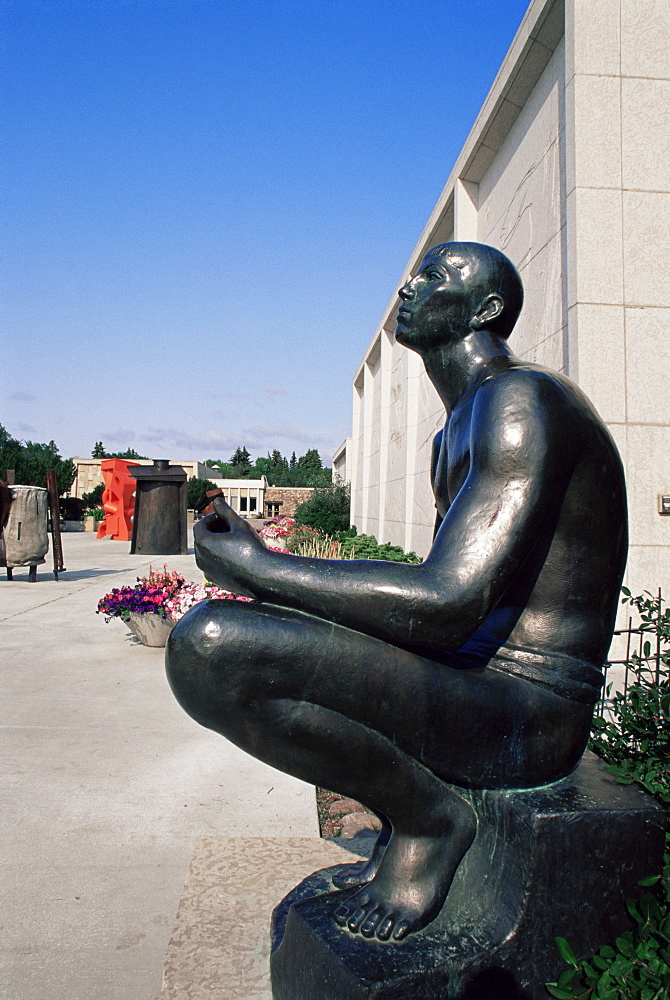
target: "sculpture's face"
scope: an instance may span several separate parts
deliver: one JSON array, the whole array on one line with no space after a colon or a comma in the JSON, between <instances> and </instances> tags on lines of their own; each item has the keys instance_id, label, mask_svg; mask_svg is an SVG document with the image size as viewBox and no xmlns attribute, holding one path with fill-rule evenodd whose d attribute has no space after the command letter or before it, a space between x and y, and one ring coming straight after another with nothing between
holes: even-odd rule
<instances>
[{"instance_id":1,"label":"sculpture's face","mask_svg":"<svg viewBox=\"0 0 670 1000\"><path fill-rule=\"evenodd\" d=\"M462 337L468 326L470 318L471 295L468 279L471 263L459 256L440 255L424 258L418 272L398 291L403 303L399 308L395 335L397 342L415 350L427 349L450 341L456 337Z\"/></svg>"}]
</instances>

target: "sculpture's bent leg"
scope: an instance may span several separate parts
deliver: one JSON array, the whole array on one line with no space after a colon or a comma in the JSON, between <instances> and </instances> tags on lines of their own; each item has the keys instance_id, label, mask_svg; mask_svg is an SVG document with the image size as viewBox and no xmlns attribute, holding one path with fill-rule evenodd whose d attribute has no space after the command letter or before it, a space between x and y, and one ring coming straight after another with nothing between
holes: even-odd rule
<instances>
[{"instance_id":1,"label":"sculpture's bent leg","mask_svg":"<svg viewBox=\"0 0 670 1000\"><path fill-rule=\"evenodd\" d=\"M394 832L371 882L345 901L336 916L352 930L382 939L399 938L431 921L443 904L454 874L476 832L472 808L443 783L478 784L492 766L519 784L536 751L524 719L538 720L537 690L491 671L458 671L316 618L277 607L212 600L198 605L177 624L168 642L166 671L176 697L192 717L266 762L297 777L358 799L389 818ZM551 768L550 740L541 759ZM499 713L505 720L505 738L501 738Z\"/></svg>"}]
</instances>

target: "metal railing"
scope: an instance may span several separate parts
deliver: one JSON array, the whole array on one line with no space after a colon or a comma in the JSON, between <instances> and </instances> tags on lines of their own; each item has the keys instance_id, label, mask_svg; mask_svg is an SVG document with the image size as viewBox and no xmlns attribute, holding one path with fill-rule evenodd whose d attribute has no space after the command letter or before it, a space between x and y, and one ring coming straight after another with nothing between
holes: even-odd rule
<instances>
[{"instance_id":1,"label":"metal railing","mask_svg":"<svg viewBox=\"0 0 670 1000\"><path fill-rule=\"evenodd\" d=\"M639 681L642 673L654 673L656 684L660 681L662 663L663 645L658 628L654 633L649 627L633 626L632 615L628 620L628 628L615 630L614 637L626 636L626 650L624 658L607 660L604 666L604 678L603 697L596 706L595 714L602 717L607 707L609 700L607 696L608 677L612 668L623 667L623 693L626 693L630 684ZM658 594L659 622L662 608L662 591L659 587Z\"/></svg>"}]
</instances>

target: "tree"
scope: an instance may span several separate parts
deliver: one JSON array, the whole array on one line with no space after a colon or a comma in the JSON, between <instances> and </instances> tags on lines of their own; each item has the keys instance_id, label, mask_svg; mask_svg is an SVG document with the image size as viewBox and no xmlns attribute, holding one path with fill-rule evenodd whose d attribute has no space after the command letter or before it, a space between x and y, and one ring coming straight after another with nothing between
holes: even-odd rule
<instances>
[{"instance_id":1,"label":"tree","mask_svg":"<svg viewBox=\"0 0 670 1000\"><path fill-rule=\"evenodd\" d=\"M4 427L0 424L0 478L6 478L8 468L16 470L19 464L22 447L21 442L11 437Z\"/></svg>"},{"instance_id":2,"label":"tree","mask_svg":"<svg viewBox=\"0 0 670 1000\"><path fill-rule=\"evenodd\" d=\"M13 468L15 472L15 484L20 485L36 486L46 488L46 470L54 469L56 476L58 495L69 491L76 476L76 468L72 459L62 459L53 440L47 444L27 441L21 442L11 437L0 424L0 475L6 475L7 469Z\"/></svg>"},{"instance_id":3,"label":"tree","mask_svg":"<svg viewBox=\"0 0 670 1000\"><path fill-rule=\"evenodd\" d=\"M321 458L317 449L310 449L297 460L297 467L303 470L307 470L311 471L316 470L321 470L323 466ZM295 453L293 453L292 462L295 457Z\"/></svg>"},{"instance_id":4,"label":"tree","mask_svg":"<svg viewBox=\"0 0 670 1000\"><path fill-rule=\"evenodd\" d=\"M91 453L92 457L96 459L109 459L116 458L130 460L145 460L149 457L141 455L132 448L128 448L124 451L110 453L105 449L102 441L97 441Z\"/></svg>"},{"instance_id":5,"label":"tree","mask_svg":"<svg viewBox=\"0 0 670 1000\"><path fill-rule=\"evenodd\" d=\"M144 460L148 459L148 456L144 456L135 451L133 448L129 448L122 452L117 452L106 455L107 458L114 458L130 460Z\"/></svg>"},{"instance_id":6,"label":"tree","mask_svg":"<svg viewBox=\"0 0 670 1000\"><path fill-rule=\"evenodd\" d=\"M200 508L204 503L207 492L217 489L216 485L209 480L192 477L187 481L187 507L194 510Z\"/></svg>"},{"instance_id":7,"label":"tree","mask_svg":"<svg viewBox=\"0 0 670 1000\"><path fill-rule=\"evenodd\" d=\"M248 477L251 467L251 457L249 451L244 447L238 447L231 457L229 461L230 466L235 470L236 478Z\"/></svg>"},{"instance_id":8,"label":"tree","mask_svg":"<svg viewBox=\"0 0 670 1000\"><path fill-rule=\"evenodd\" d=\"M103 483L99 483L91 491L83 493L81 497L86 509L92 510L90 509L100 508L102 505L102 496L105 488Z\"/></svg>"},{"instance_id":9,"label":"tree","mask_svg":"<svg viewBox=\"0 0 670 1000\"><path fill-rule=\"evenodd\" d=\"M349 528L350 520L350 490L347 484L338 483L327 488L318 489L309 500L297 507L295 518L297 522L330 534L340 531L345 531Z\"/></svg>"}]
</instances>

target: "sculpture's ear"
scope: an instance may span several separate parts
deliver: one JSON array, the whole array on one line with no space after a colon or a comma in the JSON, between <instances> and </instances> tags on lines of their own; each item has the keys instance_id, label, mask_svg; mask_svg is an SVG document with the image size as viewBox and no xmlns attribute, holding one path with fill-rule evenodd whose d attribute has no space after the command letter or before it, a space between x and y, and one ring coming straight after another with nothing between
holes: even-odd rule
<instances>
[{"instance_id":1,"label":"sculpture's ear","mask_svg":"<svg viewBox=\"0 0 670 1000\"><path fill-rule=\"evenodd\" d=\"M480 329L486 326L501 315L504 309L504 301L500 295L493 293L485 298L480 304L478 311L472 318L470 326L474 329Z\"/></svg>"}]
</instances>

